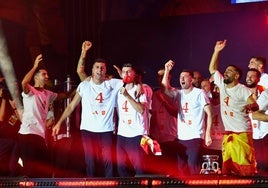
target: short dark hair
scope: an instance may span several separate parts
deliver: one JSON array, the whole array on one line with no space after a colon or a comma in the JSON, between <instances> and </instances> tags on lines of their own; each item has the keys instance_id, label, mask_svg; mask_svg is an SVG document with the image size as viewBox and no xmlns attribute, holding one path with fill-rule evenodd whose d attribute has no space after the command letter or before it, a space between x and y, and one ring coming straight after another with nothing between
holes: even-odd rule
<instances>
[{"instance_id":1,"label":"short dark hair","mask_svg":"<svg viewBox=\"0 0 268 188\"><path fill-rule=\"evenodd\" d=\"M122 69L124 67L128 67L132 68L133 71L134 69L135 74L137 72L136 68L134 68L133 64L129 63L125 63L124 65L123 63Z\"/></svg>"},{"instance_id":2,"label":"short dark hair","mask_svg":"<svg viewBox=\"0 0 268 188\"><path fill-rule=\"evenodd\" d=\"M94 63L99 62L105 63L106 64L107 63L105 59L103 58L96 58L94 61Z\"/></svg>"},{"instance_id":3,"label":"short dark hair","mask_svg":"<svg viewBox=\"0 0 268 188\"><path fill-rule=\"evenodd\" d=\"M248 71L248 72L251 71L256 72L258 78L260 79L261 75L260 71L258 71L258 70L254 68L250 68Z\"/></svg>"},{"instance_id":4,"label":"short dark hair","mask_svg":"<svg viewBox=\"0 0 268 188\"><path fill-rule=\"evenodd\" d=\"M184 69L180 72L185 72L189 73L192 78L194 77L193 71L192 71L188 69Z\"/></svg>"},{"instance_id":5,"label":"short dark hair","mask_svg":"<svg viewBox=\"0 0 268 188\"><path fill-rule=\"evenodd\" d=\"M43 69L46 70L45 66L42 64L40 64L36 69L34 73L34 75L35 77L37 73L38 74L40 71L41 70Z\"/></svg>"},{"instance_id":6,"label":"short dark hair","mask_svg":"<svg viewBox=\"0 0 268 188\"><path fill-rule=\"evenodd\" d=\"M105 59L101 58L96 58L91 66L92 69L96 63L104 63L106 68L107 66L107 64Z\"/></svg>"},{"instance_id":7,"label":"short dark hair","mask_svg":"<svg viewBox=\"0 0 268 188\"><path fill-rule=\"evenodd\" d=\"M263 68L267 67L266 66L266 58L262 56L252 56L251 58L257 59L255 60L259 62L263 65Z\"/></svg>"},{"instance_id":8,"label":"short dark hair","mask_svg":"<svg viewBox=\"0 0 268 188\"><path fill-rule=\"evenodd\" d=\"M234 68L235 70L239 75L238 81L239 80L241 79L243 74L242 69L241 70L238 66L231 64L232 65L228 65Z\"/></svg>"}]
</instances>

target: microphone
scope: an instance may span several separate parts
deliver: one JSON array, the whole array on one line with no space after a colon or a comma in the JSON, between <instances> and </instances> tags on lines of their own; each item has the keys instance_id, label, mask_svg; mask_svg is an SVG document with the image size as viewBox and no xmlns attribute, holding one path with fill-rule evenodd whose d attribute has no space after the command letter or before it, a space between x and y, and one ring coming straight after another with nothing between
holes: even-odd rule
<instances>
[{"instance_id":1,"label":"microphone","mask_svg":"<svg viewBox=\"0 0 268 188\"><path fill-rule=\"evenodd\" d=\"M123 79L123 84L124 82L123 87L127 86L125 85L132 82L132 80L130 76L125 76Z\"/></svg>"}]
</instances>

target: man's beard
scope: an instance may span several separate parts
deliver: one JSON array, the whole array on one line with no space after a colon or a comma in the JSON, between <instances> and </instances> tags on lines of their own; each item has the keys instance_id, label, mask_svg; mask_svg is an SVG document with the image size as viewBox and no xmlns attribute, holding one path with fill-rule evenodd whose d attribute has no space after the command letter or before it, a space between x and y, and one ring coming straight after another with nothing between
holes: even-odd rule
<instances>
[{"instance_id":1,"label":"man's beard","mask_svg":"<svg viewBox=\"0 0 268 188\"><path fill-rule=\"evenodd\" d=\"M257 83L250 83L252 84L247 84L246 83L247 87L251 88L255 88L257 85Z\"/></svg>"},{"instance_id":2,"label":"man's beard","mask_svg":"<svg viewBox=\"0 0 268 188\"><path fill-rule=\"evenodd\" d=\"M222 81L226 84L232 83L233 80L229 79L231 78L227 78Z\"/></svg>"}]
</instances>

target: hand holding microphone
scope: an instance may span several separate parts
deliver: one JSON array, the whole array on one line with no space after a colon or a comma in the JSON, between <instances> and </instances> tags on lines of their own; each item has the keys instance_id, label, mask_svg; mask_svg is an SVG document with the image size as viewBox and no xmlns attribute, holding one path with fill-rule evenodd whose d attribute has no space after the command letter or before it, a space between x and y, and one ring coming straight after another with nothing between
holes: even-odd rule
<instances>
[{"instance_id":1,"label":"hand holding microphone","mask_svg":"<svg viewBox=\"0 0 268 188\"><path fill-rule=\"evenodd\" d=\"M127 86L125 85L132 82L132 80L130 76L125 76L123 79L123 84L124 82L123 87Z\"/></svg>"},{"instance_id":2,"label":"hand holding microphone","mask_svg":"<svg viewBox=\"0 0 268 188\"><path fill-rule=\"evenodd\" d=\"M130 76L125 76L123 79L123 87L120 91L120 95L121 94L125 95L126 91L126 88L125 88L127 84L132 82L132 80Z\"/></svg>"}]
</instances>

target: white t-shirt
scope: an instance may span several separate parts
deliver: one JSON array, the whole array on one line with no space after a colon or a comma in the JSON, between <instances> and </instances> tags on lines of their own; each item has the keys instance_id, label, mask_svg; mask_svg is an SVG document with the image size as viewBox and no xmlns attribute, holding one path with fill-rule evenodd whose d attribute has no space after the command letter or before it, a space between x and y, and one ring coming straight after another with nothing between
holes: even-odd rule
<instances>
[{"instance_id":1,"label":"white t-shirt","mask_svg":"<svg viewBox=\"0 0 268 188\"><path fill-rule=\"evenodd\" d=\"M146 117L148 120L148 114L144 113L142 114L136 111L128 101L122 94L118 94L117 99L117 107L119 119L118 130L118 135L120 135L126 137L133 137L141 135L147 135L148 133L149 128L147 123L146 122ZM131 97L132 96L137 102L145 103L145 108L149 108L148 107L145 94L140 95L140 97L136 99L134 98L136 89L137 91L137 88L136 84L133 88L127 91Z\"/></svg>"},{"instance_id":2,"label":"white t-shirt","mask_svg":"<svg viewBox=\"0 0 268 188\"><path fill-rule=\"evenodd\" d=\"M257 125L253 127L253 138L256 139L261 139L265 137L268 133L268 122L253 120L258 122L258 124L255 124ZM266 90L262 92L260 96L258 97L257 102L259 106L259 110L261 110L265 111L265 114L268 114L268 89L266 89Z\"/></svg>"},{"instance_id":3,"label":"white t-shirt","mask_svg":"<svg viewBox=\"0 0 268 188\"><path fill-rule=\"evenodd\" d=\"M216 85L218 86L220 90L221 106L221 112L223 123L224 123L225 131L240 132L250 132L252 131L251 122L248 114L247 113L242 111L243 107L246 105L248 97L252 94L251 93L250 91L247 87L240 83L235 86L231 88L226 88L224 83L223 81L223 77L219 71L216 71L213 76L214 76L214 80Z\"/></svg>"},{"instance_id":4,"label":"white t-shirt","mask_svg":"<svg viewBox=\"0 0 268 188\"><path fill-rule=\"evenodd\" d=\"M84 81L80 83L77 89L78 94L81 96L82 111L81 114L81 122L80 129L89 131L94 132L108 132L114 130L114 120L113 120L116 96L120 88L123 84L122 80L118 79L109 79L98 85L91 80L89 81Z\"/></svg>"},{"instance_id":5,"label":"white t-shirt","mask_svg":"<svg viewBox=\"0 0 268 188\"><path fill-rule=\"evenodd\" d=\"M180 95L181 112L180 110L179 113L177 120L178 122L178 128L177 132L178 136L178 139L184 140L188 140L196 138L200 138L204 139L205 127L205 114L204 109L205 105L210 104L210 102L205 92L201 89L194 87L192 91L186 95L182 89L179 93Z\"/></svg>"},{"instance_id":6,"label":"white t-shirt","mask_svg":"<svg viewBox=\"0 0 268 188\"><path fill-rule=\"evenodd\" d=\"M259 83L257 84L262 86L265 87L265 89L268 89L268 74L266 73L262 73L260 79Z\"/></svg>"},{"instance_id":7,"label":"white t-shirt","mask_svg":"<svg viewBox=\"0 0 268 188\"><path fill-rule=\"evenodd\" d=\"M28 94L26 94L22 92L24 111L22 117L22 123L20 127L19 133L22 134L33 134L38 135L44 138L45 138L46 121L49 109L50 104L56 99L57 95L58 94L51 91L43 89L44 90L38 90L31 86L29 86L30 90Z\"/></svg>"}]
</instances>

